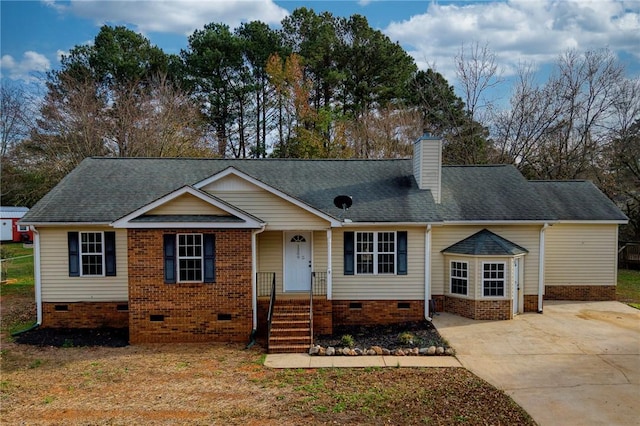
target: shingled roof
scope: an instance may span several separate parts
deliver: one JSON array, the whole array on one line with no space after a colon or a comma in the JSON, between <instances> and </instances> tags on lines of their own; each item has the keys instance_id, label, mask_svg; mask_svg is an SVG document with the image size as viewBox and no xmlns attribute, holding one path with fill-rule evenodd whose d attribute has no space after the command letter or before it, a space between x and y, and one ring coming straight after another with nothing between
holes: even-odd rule
<instances>
[{"instance_id":1,"label":"shingled roof","mask_svg":"<svg viewBox=\"0 0 640 426\"><path fill-rule=\"evenodd\" d=\"M528 250L486 229L484 229L442 250L443 253L483 256L513 256L528 253Z\"/></svg>"},{"instance_id":2,"label":"shingled roof","mask_svg":"<svg viewBox=\"0 0 640 426\"><path fill-rule=\"evenodd\" d=\"M343 218L343 211L332 204L337 195L353 196L353 204L344 217L356 222L433 223L447 221L546 221L558 219L569 220L626 220L625 216L591 183L528 182L513 166L443 166L442 171L442 203L437 206L429 190L419 190L413 175L412 159L366 160L341 160L253 159L249 160L215 159L87 158L31 209L23 219L23 223L111 223L184 186L192 186L231 167L321 212L338 219Z\"/></svg>"},{"instance_id":3,"label":"shingled roof","mask_svg":"<svg viewBox=\"0 0 640 426\"><path fill-rule=\"evenodd\" d=\"M546 203L547 209L559 220L597 220L624 221L629 220L613 202L600 191L592 182L583 180L557 181L534 181L528 182Z\"/></svg>"},{"instance_id":4,"label":"shingled roof","mask_svg":"<svg viewBox=\"0 0 640 426\"><path fill-rule=\"evenodd\" d=\"M412 175L412 164L410 160L293 160L283 159L239 160L199 159L87 158L48 194L32 208L25 222L79 222L110 223L186 185L194 185L230 167L234 168L269 186L335 218L342 216L344 212L332 203L337 195L351 195L354 203L345 216L356 222L431 222L440 220L431 193L419 189Z\"/></svg>"}]
</instances>

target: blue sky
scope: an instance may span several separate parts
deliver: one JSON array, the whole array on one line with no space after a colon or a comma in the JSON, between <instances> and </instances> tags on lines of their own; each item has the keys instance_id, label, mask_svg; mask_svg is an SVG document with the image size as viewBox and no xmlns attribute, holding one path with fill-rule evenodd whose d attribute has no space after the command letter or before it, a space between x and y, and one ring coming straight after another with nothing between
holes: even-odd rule
<instances>
[{"instance_id":1,"label":"blue sky","mask_svg":"<svg viewBox=\"0 0 640 426\"><path fill-rule=\"evenodd\" d=\"M143 34L167 53L177 53L187 46L187 35L211 22L223 22L233 28L245 21L260 20L277 28L281 19L298 7L305 6L319 12L327 10L338 16L349 16L356 13L367 17L371 26L380 30L399 43L413 56L420 68L434 67L455 85L454 57L462 45L477 42L495 52L500 70L507 79L521 63L531 63L543 70L565 50L573 48L581 51L609 47L627 66L629 77L640 77L640 1L606 0L400 1L380 0L340 1L209 0L125 1L55 1L6 1L0 2L1 30L0 79L11 84L40 84L45 71L58 68L60 56L75 46L91 42L103 24L124 25Z\"/></svg>"}]
</instances>

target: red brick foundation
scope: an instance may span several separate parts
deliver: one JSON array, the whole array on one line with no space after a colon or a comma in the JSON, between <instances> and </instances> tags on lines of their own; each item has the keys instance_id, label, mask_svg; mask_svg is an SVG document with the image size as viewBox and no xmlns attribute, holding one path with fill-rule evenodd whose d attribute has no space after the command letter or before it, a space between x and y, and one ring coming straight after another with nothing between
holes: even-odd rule
<instances>
[{"instance_id":1,"label":"red brick foundation","mask_svg":"<svg viewBox=\"0 0 640 426\"><path fill-rule=\"evenodd\" d=\"M545 288L545 294L544 298L547 300L563 300L586 301L601 301L616 300L616 286L573 286L569 285L557 286L551 286L547 285Z\"/></svg>"},{"instance_id":2,"label":"red brick foundation","mask_svg":"<svg viewBox=\"0 0 640 426\"><path fill-rule=\"evenodd\" d=\"M46 302L42 304L42 327L59 328L98 328L105 327L124 328L128 327L128 319L129 315L127 301L121 302L86 302L64 303L56 303Z\"/></svg>"},{"instance_id":3,"label":"red brick foundation","mask_svg":"<svg viewBox=\"0 0 640 426\"><path fill-rule=\"evenodd\" d=\"M339 301L333 300L333 325L389 324L410 321L418 321L424 319L424 301L416 300L361 300Z\"/></svg>"},{"instance_id":4,"label":"red brick foundation","mask_svg":"<svg viewBox=\"0 0 640 426\"><path fill-rule=\"evenodd\" d=\"M435 312L444 312L444 306L445 296L443 295L432 295L431 298L432 303L435 305Z\"/></svg>"},{"instance_id":5,"label":"red brick foundation","mask_svg":"<svg viewBox=\"0 0 640 426\"><path fill-rule=\"evenodd\" d=\"M536 295L524 295L524 312L537 312L538 310L538 296Z\"/></svg>"},{"instance_id":6,"label":"red brick foundation","mask_svg":"<svg viewBox=\"0 0 640 426\"><path fill-rule=\"evenodd\" d=\"M128 234L129 283L129 311L130 343L155 342L177 342L222 341L244 342L248 341L252 328L251 230L213 230L209 229L169 230L129 229ZM165 284L163 272L163 233L215 233L216 282L211 284L197 283L187 283Z\"/></svg>"},{"instance_id":7,"label":"red brick foundation","mask_svg":"<svg viewBox=\"0 0 640 426\"><path fill-rule=\"evenodd\" d=\"M451 313L476 320L507 320L513 318L512 307L512 300L478 300L459 298L457 297L445 296L444 306L444 310Z\"/></svg>"}]
</instances>

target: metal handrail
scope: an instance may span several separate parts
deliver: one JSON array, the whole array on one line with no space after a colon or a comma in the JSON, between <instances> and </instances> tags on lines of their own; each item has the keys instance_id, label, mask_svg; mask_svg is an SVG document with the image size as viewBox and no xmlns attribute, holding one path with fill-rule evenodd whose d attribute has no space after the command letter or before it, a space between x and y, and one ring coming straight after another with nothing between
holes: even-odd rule
<instances>
[{"instance_id":1,"label":"metal handrail","mask_svg":"<svg viewBox=\"0 0 640 426\"><path fill-rule=\"evenodd\" d=\"M309 306L310 312L309 310L310 326L310 344L312 347L313 343L314 334L313 331L313 294L314 294L313 290L316 273L317 272L312 272L310 288L309 292L310 302Z\"/></svg>"},{"instance_id":2,"label":"metal handrail","mask_svg":"<svg viewBox=\"0 0 640 426\"><path fill-rule=\"evenodd\" d=\"M268 325L267 347L269 344L272 324L272 320L273 314L276 298L276 280L275 273L273 273L272 283L271 290L269 308L267 320Z\"/></svg>"}]
</instances>

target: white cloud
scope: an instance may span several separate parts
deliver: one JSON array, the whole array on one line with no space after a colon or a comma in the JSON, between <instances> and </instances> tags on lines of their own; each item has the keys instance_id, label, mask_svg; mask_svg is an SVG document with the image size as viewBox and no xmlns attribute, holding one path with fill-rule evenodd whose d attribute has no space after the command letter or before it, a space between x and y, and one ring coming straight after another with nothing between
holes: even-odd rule
<instances>
[{"instance_id":1,"label":"white cloud","mask_svg":"<svg viewBox=\"0 0 640 426\"><path fill-rule=\"evenodd\" d=\"M563 52L570 48L585 50L609 47L612 51L623 51L640 58L640 3L615 0L511 0L504 2L451 3L443 5L432 2L425 13L401 22L392 22L384 31L389 37L405 46L422 69L433 65L451 81L455 78L453 59L463 44L469 45L476 42L487 45L496 54L500 65L507 75L515 70L520 62L531 62L541 65L552 62Z\"/></svg>"},{"instance_id":2,"label":"white cloud","mask_svg":"<svg viewBox=\"0 0 640 426\"><path fill-rule=\"evenodd\" d=\"M23 54L22 60L16 60L10 55L5 55L0 58L0 68L2 71L2 78L6 76L13 80L23 80L29 82L40 80L33 74L47 72L50 68L50 61L43 55L32 51L28 51Z\"/></svg>"},{"instance_id":3,"label":"white cloud","mask_svg":"<svg viewBox=\"0 0 640 426\"><path fill-rule=\"evenodd\" d=\"M72 0L69 4L56 2L53 6L59 10L63 9L80 17L92 19L99 25L106 24L125 24L133 26L135 30L143 33L156 32L162 32L189 35L196 29L200 29L210 22L222 22L234 28L243 22L259 20L268 24L277 25L282 19L288 15L287 11L275 4L270 0L241 0L205 1L201 0L113 1L94 1Z\"/></svg>"}]
</instances>

